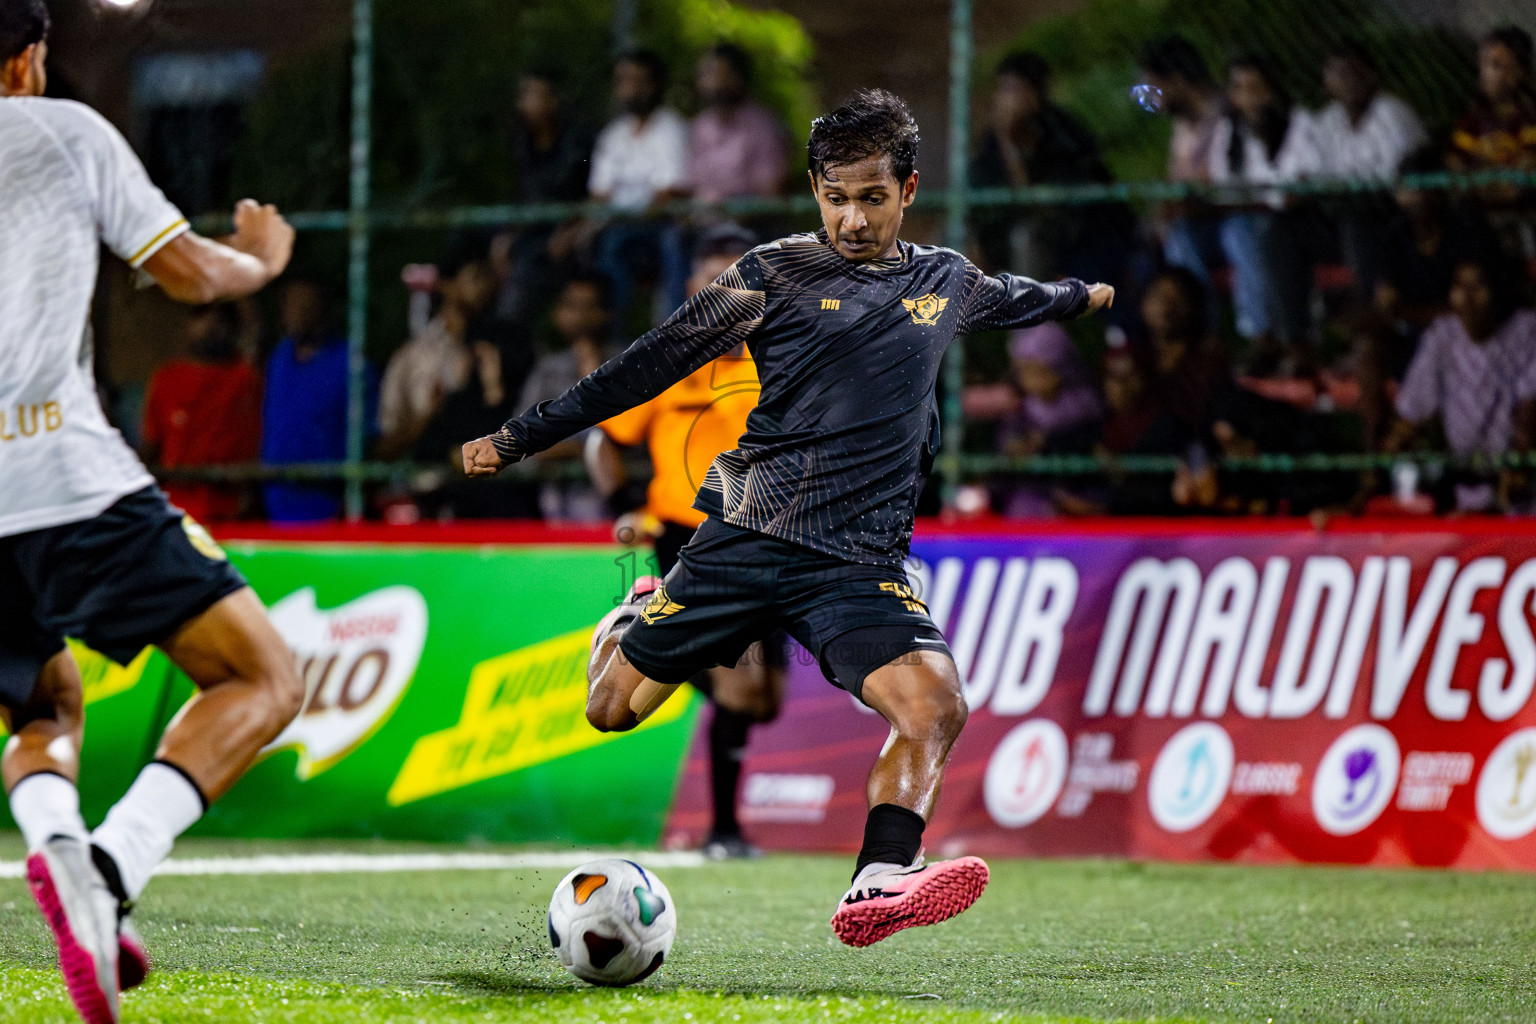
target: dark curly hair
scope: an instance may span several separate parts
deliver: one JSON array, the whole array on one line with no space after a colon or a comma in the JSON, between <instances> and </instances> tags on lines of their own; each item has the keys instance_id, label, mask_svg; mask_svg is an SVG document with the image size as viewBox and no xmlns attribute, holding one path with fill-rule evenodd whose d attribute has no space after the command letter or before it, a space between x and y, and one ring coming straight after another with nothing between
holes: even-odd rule
<instances>
[{"instance_id":1,"label":"dark curly hair","mask_svg":"<svg viewBox=\"0 0 1536 1024\"><path fill-rule=\"evenodd\" d=\"M50 28L50 16L43 0L0 0L0 62L7 62L18 56L29 47L45 38Z\"/></svg>"},{"instance_id":2,"label":"dark curly hair","mask_svg":"<svg viewBox=\"0 0 1536 1024\"><path fill-rule=\"evenodd\" d=\"M847 164L881 154L889 155L893 173L898 182L905 183L914 171L919 140L918 126L905 102L890 92L878 88L858 91L840 107L812 122L807 148L810 171L820 179L827 167Z\"/></svg>"}]
</instances>

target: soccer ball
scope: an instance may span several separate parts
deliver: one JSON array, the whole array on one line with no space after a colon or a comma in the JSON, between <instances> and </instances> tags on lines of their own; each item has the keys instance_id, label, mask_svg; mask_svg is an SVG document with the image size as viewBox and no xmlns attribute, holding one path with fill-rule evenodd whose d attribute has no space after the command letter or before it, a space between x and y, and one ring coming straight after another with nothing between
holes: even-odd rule
<instances>
[{"instance_id":1,"label":"soccer ball","mask_svg":"<svg viewBox=\"0 0 1536 1024\"><path fill-rule=\"evenodd\" d=\"M676 915L670 892L658 878L631 860L604 859L583 864L560 881L551 900L548 917L549 938L565 969L578 978L594 985L621 987L643 980L660 968L675 939Z\"/></svg>"}]
</instances>

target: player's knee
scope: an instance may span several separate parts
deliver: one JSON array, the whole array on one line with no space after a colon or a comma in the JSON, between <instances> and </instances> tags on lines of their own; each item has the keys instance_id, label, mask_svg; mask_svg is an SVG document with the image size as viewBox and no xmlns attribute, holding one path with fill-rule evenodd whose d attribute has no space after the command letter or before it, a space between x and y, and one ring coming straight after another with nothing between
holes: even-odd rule
<instances>
[{"instance_id":1,"label":"player's knee","mask_svg":"<svg viewBox=\"0 0 1536 1024\"><path fill-rule=\"evenodd\" d=\"M586 708L586 716L589 723L596 730L604 733L629 731L638 724L638 718L628 704L610 689L599 687L590 692Z\"/></svg>"},{"instance_id":2,"label":"player's knee","mask_svg":"<svg viewBox=\"0 0 1536 1024\"><path fill-rule=\"evenodd\" d=\"M902 735L922 741L952 743L962 730L968 717L968 709L959 689L935 688L911 697L897 713L893 725Z\"/></svg>"},{"instance_id":3,"label":"player's knee","mask_svg":"<svg viewBox=\"0 0 1536 1024\"><path fill-rule=\"evenodd\" d=\"M266 659L257 674L256 680L262 692L268 718L268 731L275 736L297 717L305 702L306 691L291 654L285 648L280 656L275 653Z\"/></svg>"}]
</instances>

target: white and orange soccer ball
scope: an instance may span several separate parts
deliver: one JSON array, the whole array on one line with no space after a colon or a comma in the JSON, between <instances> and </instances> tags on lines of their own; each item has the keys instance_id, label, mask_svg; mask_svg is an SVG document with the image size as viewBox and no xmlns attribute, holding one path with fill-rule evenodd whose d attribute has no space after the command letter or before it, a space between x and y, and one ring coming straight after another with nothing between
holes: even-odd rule
<instances>
[{"instance_id":1,"label":"white and orange soccer ball","mask_svg":"<svg viewBox=\"0 0 1536 1024\"><path fill-rule=\"evenodd\" d=\"M581 865L560 881L551 900L548 917L549 938L565 969L578 978L594 985L620 987L644 980L661 967L675 939L677 917L672 897L660 879L637 863L621 859L602 859Z\"/></svg>"}]
</instances>

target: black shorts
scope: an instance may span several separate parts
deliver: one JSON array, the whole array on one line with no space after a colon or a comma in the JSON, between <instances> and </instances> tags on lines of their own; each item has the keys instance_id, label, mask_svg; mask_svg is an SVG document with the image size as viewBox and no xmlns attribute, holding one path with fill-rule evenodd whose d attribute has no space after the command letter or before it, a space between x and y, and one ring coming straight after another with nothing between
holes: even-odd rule
<instances>
[{"instance_id":1,"label":"black shorts","mask_svg":"<svg viewBox=\"0 0 1536 1024\"><path fill-rule=\"evenodd\" d=\"M659 575L666 577L677 564L679 554L694 536L698 528L675 522L663 520L661 534L654 539L655 562ZM787 666L789 646L788 639L780 629L762 640L762 649L763 662L769 667L782 669ZM694 675L691 680L696 687L709 694L709 682L707 676Z\"/></svg>"},{"instance_id":2,"label":"black shorts","mask_svg":"<svg viewBox=\"0 0 1536 1024\"><path fill-rule=\"evenodd\" d=\"M152 486L124 497L93 519L0 538L0 702L15 708L27 703L41 667L64 647L64 636L73 637L121 664L131 661L145 646L163 641L184 623L247 584L202 527L170 503L158 487Z\"/></svg>"},{"instance_id":3,"label":"black shorts","mask_svg":"<svg viewBox=\"0 0 1536 1024\"><path fill-rule=\"evenodd\" d=\"M704 668L736 664L747 647L782 628L816 658L827 679L861 699L863 681L874 670L914 651L931 650L949 654L945 641L900 569L854 563L760 533L711 518L701 525L656 594L619 643L624 654L644 675L660 683L682 683Z\"/></svg>"}]
</instances>

